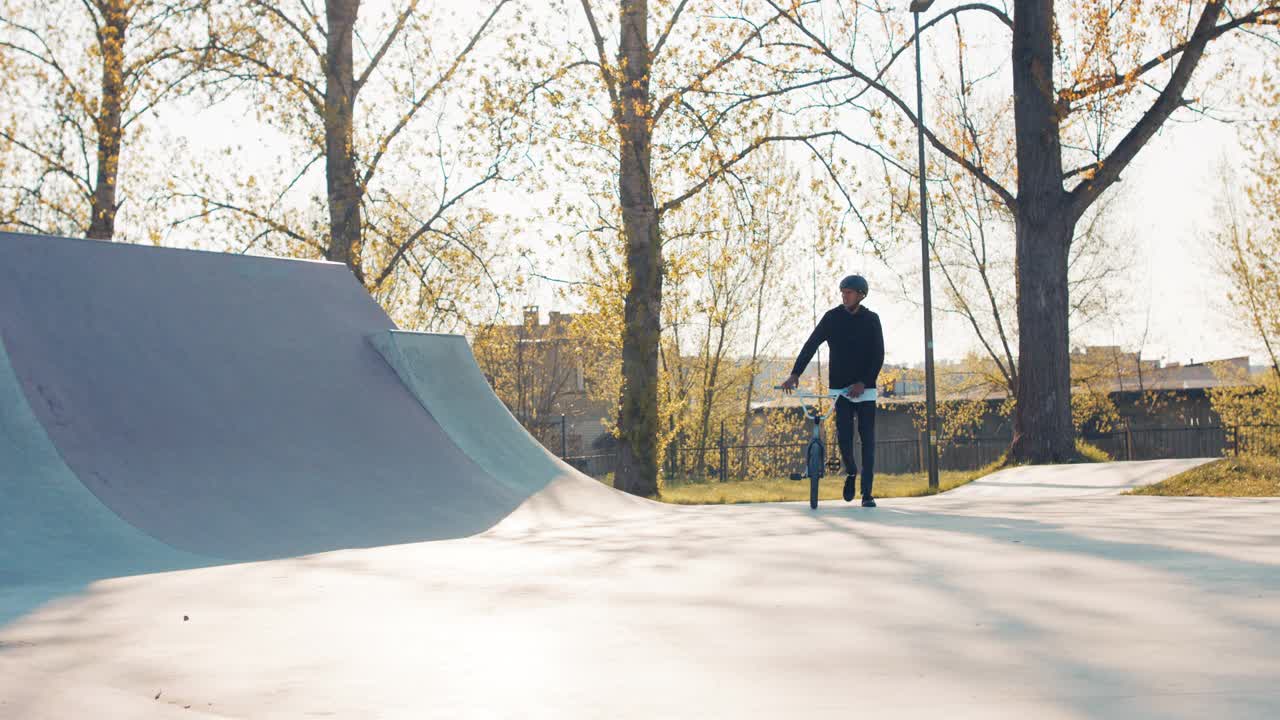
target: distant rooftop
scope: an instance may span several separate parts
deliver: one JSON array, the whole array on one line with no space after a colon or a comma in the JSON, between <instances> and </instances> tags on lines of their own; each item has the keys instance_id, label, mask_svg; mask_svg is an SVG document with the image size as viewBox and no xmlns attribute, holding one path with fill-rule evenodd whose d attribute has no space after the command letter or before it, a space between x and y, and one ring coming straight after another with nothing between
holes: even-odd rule
<instances>
[{"instance_id":1,"label":"distant rooftop","mask_svg":"<svg viewBox=\"0 0 1280 720\"><path fill-rule=\"evenodd\" d=\"M1222 387L1232 387L1251 384L1268 368L1261 366L1250 366L1248 356L1196 363L1161 365L1154 361L1149 365L1144 361L1141 376L1136 372L1128 373L1109 382L1108 392L1200 390ZM898 388L909 387L909 393L888 395L882 385L880 398L876 401L881 405L910 404L924 400L923 382L916 380L898 383ZM768 390L766 399L751 403L752 410L802 407L800 399L783 395L780 391ZM975 400L1001 401L1007 397L1007 392L981 389L968 392L939 394L938 401ZM1094 356L1112 348L1089 348ZM1078 358L1083 354L1078 352L1072 354ZM1073 393L1082 388L1075 386Z\"/></svg>"}]
</instances>

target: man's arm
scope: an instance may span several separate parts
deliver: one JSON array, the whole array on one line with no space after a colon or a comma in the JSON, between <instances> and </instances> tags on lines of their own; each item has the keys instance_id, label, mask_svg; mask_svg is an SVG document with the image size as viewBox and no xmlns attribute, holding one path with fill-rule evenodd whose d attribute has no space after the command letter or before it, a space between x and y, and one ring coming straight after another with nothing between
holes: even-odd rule
<instances>
[{"instance_id":1,"label":"man's arm","mask_svg":"<svg viewBox=\"0 0 1280 720\"><path fill-rule=\"evenodd\" d=\"M862 382L865 387L874 387L874 379L882 368L884 360L884 343L882 327L877 315L874 321L874 327L870 346L868 348L868 358L867 373Z\"/></svg>"},{"instance_id":2,"label":"man's arm","mask_svg":"<svg viewBox=\"0 0 1280 720\"><path fill-rule=\"evenodd\" d=\"M825 314L804 344L794 365L790 376L783 384L784 389L791 389L795 388L801 375L822 342L827 340L826 318Z\"/></svg>"}]
</instances>

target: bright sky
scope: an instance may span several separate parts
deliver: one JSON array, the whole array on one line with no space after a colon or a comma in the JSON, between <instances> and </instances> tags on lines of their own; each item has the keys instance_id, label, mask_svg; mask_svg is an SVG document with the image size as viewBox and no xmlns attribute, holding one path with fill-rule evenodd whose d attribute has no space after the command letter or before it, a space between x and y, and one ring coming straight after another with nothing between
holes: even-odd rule
<instances>
[{"instance_id":1,"label":"bright sky","mask_svg":"<svg viewBox=\"0 0 1280 720\"><path fill-rule=\"evenodd\" d=\"M1133 231L1135 263L1126 279L1135 304L1128 312L1072 330L1072 345L1120 345L1136 351L1147 329L1143 356L1181 364L1252 354L1254 364L1262 364L1261 347L1225 320L1232 312L1225 299L1226 282L1210 260L1208 237L1221 187L1218 169L1224 159L1240 162L1235 128L1210 120L1169 126L1146 147L1121 179L1128 201L1115 218L1120 229ZM917 364L924 361L923 314L914 306L874 292L866 304L882 316L887 336L887 362ZM840 302L835 283L851 271L867 274L873 286L888 270L868 252L849 249L847 266L818 271L818 313ZM971 329L960 319L934 312L935 355L939 360L960 358L976 346ZM793 335L775 346L784 356L796 352L810 328L809 297L805 297L803 317L797 317ZM559 307L549 283L535 283L529 301L547 310ZM809 258L794 258L788 271L809 278L811 271ZM895 260L919 266L920 258L918 246ZM940 293L936 270L933 282L935 299ZM547 270L556 275L556 263L550 260Z\"/></svg>"},{"instance_id":2,"label":"bright sky","mask_svg":"<svg viewBox=\"0 0 1280 720\"><path fill-rule=\"evenodd\" d=\"M1121 180L1129 199L1117 221L1132 230L1136 245L1136 263L1129 279L1136 304L1126 315L1073 332L1073 344L1121 345L1136 350L1150 317L1145 356L1183 363L1251 354L1256 364L1262 364L1261 348L1224 320L1232 313L1225 300L1226 284L1209 257L1208 233L1212 227L1215 201L1222 192L1218 169L1224 158L1240 163L1235 128L1204 119L1198 123L1169 126L1143 150ZM910 306L877 304L874 297L867 300L883 317L887 328L896 328L889 352L891 362L920 363L924 360L923 315ZM938 358L956 358L971 346L971 333L961 322L935 314L935 353ZM865 265L874 269L874 260Z\"/></svg>"},{"instance_id":3,"label":"bright sky","mask_svg":"<svg viewBox=\"0 0 1280 720\"><path fill-rule=\"evenodd\" d=\"M1215 199L1222 191L1217 168L1224 158L1238 164L1241 153L1237 146L1235 129L1208 119L1193 123L1169 124L1141 153L1122 179L1128 201L1116 220L1133 232L1136 264L1128 281L1136 304L1123 316L1073 331L1072 344L1119 344L1135 350L1147 328L1146 357L1181 363L1253 354L1255 364L1263 361L1259 350L1250 339L1222 319L1231 312L1224 300L1226 284L1208 257L1207 234L1212 225ZM885 320L888 362L914 364L924 362L922 315L916 308L875 292L877 277L886 274L879 262L850 249L847 267L831 268L825 280L820 270L818 308L827 308L839 302L835 284L842 275L859 270L870 277L874 292L867 302ZM239 111L223 107L194 120L185 117L180 133L201 142L244 142L248 148L272 141L253 138L260 128L246 126ZM955 359L976 346L968 329L962 322L935 313L935 352L938 359ZM534 281L526 297L510 299L516 307L528 302L549 309L572 310L553 298L556 284ZM806 297L804 318L797 318L792 338L780 338L774 349L787 356L796 350L811 326ZM541 269L553 275L572 278L572 265L547 256ZM796 266L786 271L810 275L810 259L797 257ZM918 248L902 257L901 262L919 263Z\"/></svg>"}]
</instances>

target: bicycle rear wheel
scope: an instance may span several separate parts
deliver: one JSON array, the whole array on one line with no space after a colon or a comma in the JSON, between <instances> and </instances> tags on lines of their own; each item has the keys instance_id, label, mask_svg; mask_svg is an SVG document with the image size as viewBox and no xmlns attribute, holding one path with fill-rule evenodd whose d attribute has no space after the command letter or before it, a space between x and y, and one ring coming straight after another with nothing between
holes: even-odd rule
<instances>
[{"instance_id":1,"label":"bicycle rear wheel","mask_svg":"<svg viewBox=\"0 0 1280 720\"><path fill-rule=\"evenodd\" d=\"M823 443L819 440L812 440L808 446L806 453L806 466L807 474L810 480L810 507L816 509L818 502L819 479L823 476L825 461L825 449Z\"/></svg>"}]
</instances>

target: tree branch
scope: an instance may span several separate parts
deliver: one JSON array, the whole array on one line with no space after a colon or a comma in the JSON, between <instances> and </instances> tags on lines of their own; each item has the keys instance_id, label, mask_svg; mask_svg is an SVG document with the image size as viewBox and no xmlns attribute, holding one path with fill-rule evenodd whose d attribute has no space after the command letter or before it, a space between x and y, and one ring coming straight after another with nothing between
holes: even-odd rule
<instances>
[{"instance_id":1,"label":"tree branch","mask_svg":"<svg viewBox=\"0 0 1280 720\"><path fill-rule=\"evenodd\" d=\"M0 137L12 143L16 146L32 154L43 162L46 169L57 174L65 176L86 193L86 197L91 197L93 193L92 185L88 181L74 173L60 161L42 152L11 134L6 130L0 128Z\"/></svg>"},{"instance_id":2,"label":"tree branch","mask_svg":"<svg viewBox=\"0 0 1280 720\"><path fill-rule=\"evenodd\" d=\"M696 89L711 76L733 62L741 58L741 54L744 48L754 40L759 39L761 32L767 27L775 22L782 14L778 14L755 29L745 37L737 48L729 53L682 88L674 90L659 102L653 116L653 122L657 122L674 101L684 94Z\"/></svg>"},{"instance_id":3,"label":"tree branch","mask_svg":"<svg viewBox=\"0 0 1280 720\"><path fill-rule=\"evenodd\" d=\"M862 227L864 232L868 239L873 237L871 229L866 220L858 209L854 200L837 174L835 170L828 161L827 157L815 148L811 140L805 140L804 143L824 167L828 175L845 198L847 207L852 211Z\"/></svg>"},{"instance_id":4,"label":"tree branch","mask_svg":"<svg viewBox=\"0 0 1280 720\"><path fill-rule=\"evenodd\" d=\"M687 4L688 0L680 0L680 4L675 9L665 28L651 51L651 56L655 58L660 54L662 48L668 39L680 16Z\"/></svg>"},{"instance_id":5,"label":"tree branch","mask_svg":"<svg viewBox=\"0 0 1280 720\"><path fill-rule=\"evenodd\" d=\"M394 139L408 124L430 97L451 78L461 64L479 41L490 24L504 6L512 0L500 0L491 12L473 34L467 44L455 57L451 64L432 85L419 96L391 130L386 134L378 146L378 150L370 161L361 182L361 187L367 187L373 176L380 161L385 155Z\"/></svg>"},{"instance_id":6,"label":"tree branch","mask_svg":"<svg viewBox=\"0 0 1280 720\"><path fill-rule=\"evenodd\" d=\"M1061 90L1058 95L1058 104L1061 112L1066 113L1074 101L1126 84L1157 68L1173 57L1185 51L1197 39L1195 33L1191 38L1159 54L1126 73L1094 78L1092 83L1082 88L1075 86ZM1207 33L1206 42L1242 26L1262 24L1274 25L1280 22L1280 6L1273 5L1250 13L1215 27ZM1275 18L1268 21L1268 16Z\"/></svg>"},{"instance_id":7,"label":"tree branch","mask_svg":"<svg viewBox=\"0 0 1280 720\"><path fill-rule=\"evenodd\" d=\"M197 193L175 193L169 197L192 199L208 206L213 210L207 209L187 217L172 221L170 225L174 227L199 218L211 215L218 210L239 214L261 223L273 231L287 236L322 253L326 251L327 247L291 229L279 222L269 218L253 210L228 203L217 201Z\"/></svg>"},{"instance_id":8,"label":"tree branch","mask_svg":"<svg viewBox=\"0 0 1280 720\"><path fill-rule=\"evenodd\" d=\"M377 66L407 22L412 13L416 10L419 0L412 0L409 5L397 19L396 24L387 36L382 44L371 59L369 64L355 82L352 93L357 96Z\"/></svg>"},{"instance_id":9,"label":"tree branch","mask_svg":"<svg viewBox=\"0 0 1280 720\"><path fill-rule=\"evenodd\" d=\"M1011 30L1013 29L1013 21L1007 14L999 9L984 3L971 3L956 7L941 13L919 27L921 35L928 29L948 17L955 16L962 12L973 10L980 10L988 12L994 15ZM913 32L912 40L893 52L889 59L876 75L877 82L884 76L900 55L915 44L915 37Z\"/></svg>"},{"instance_id":10,"label":"tree branch","mask_svg":"<svg viewBox=\"0 0 1280 720\"><path fill-rule=\"evenodd\" d=\"M1113 150L1109 156L1100 162L1101 166L1093 176L1083 181L1069 192L1068 201L1072 217L1078 218L1100 194L1118 180L1121 173L1173 112L1185 104L1182 95L1210 40L1217 37L1215 23L1222 9L1222 2L1212 0L1206 3L1195 29L1165 88L1153 104Z\"/></svg>"},{"instance_id":11,"label":"tree branch","mask_svg":"<svg viewBox=\"0 0 1280 720\"><path fill-rule=\"evenodd\" d=\"M43 56L27 48L4 41L0 41L0 48L7 48L29 56L39 62L53 69L59 76L67 87L73 90L73 94L78 98L77 104L84 112L89 113L86 96L78 91L79 89L53 56L52 52L35 31L7 20L0 18L1 22L33 34L41 41L49 55Z\"/></svg>"},{"instance_id":12,"label":"tree branch","mask_svg":"<svg viewBox=\"0 0 1280 720\"><path fill-rule=\"evenodd\" d=\"M611 100L615 122L621 121L619 114L621 110L619 98L614 76L608 61L604 46L604 40L590 6L590 0L581 0L597 51L599 59L599 67Z\"/></svg>"},{"instance_id":13,"label":"tree branch","mask_svg":"<svg viewBox=\"0 0 1280 720\"><path fill-rule=\"evenodd\" d=\"M281 80L295 87L305 96L315 112L322 117L324 112L323 92L310 81L295 74L281 72L269 64L253 56L226 46L215 40L211 48L214 51L247 64L261 71L261 77L267 79L276 79ZM228 76L244 79L255 79L254 74L244 75L227 70L221 71Z\"/></svg>"},{"instance_id":14,"label":"tree branch","mask_svg":"<svg viewBox=\"0 0 1280 720\"><path fill-rule=\"evenodd\" d=\"M870 146L853 139L841 131L833 130L804 135L780 135L766 136L759 138L740 151L732 158L722 163L713 171L698 181L695 185L658 208L659 215L675 209L716 181L733 167L759 148L769 143L787 141L806 142L825 137L841 137L854 144L874 150Z\"/></svg>"},{"instance_id":15,"label":"tree branch","mask_svg":"<svg viewBox=\"0 0 1280 720\"><path fill-rule=\"evenodd\" d=\"M987 174L985 170L959 154L943 142L917 118L908 105L896 94L877 80L867 75L850 63L841 58L820 38L797 17L793 16L779 8L774 0L766 0L770 5L781 12L796 28L808 38L818 52L842 68L851 76L865 83L898 107L913 125L920 127L932 146L948 158L965 168L1002 199L1011 210L1017 207L1016 196Z\"/></svg>"},{"instance_id":16,"label":"tree branch","mask_svg":"<svg viewBox=\"0 0 1280 720\"><path fill-rule=\"evenodd\" d=\"M371 287L378 288L391 275L406 252L422 235L428 232L440 232L433 228L434 223L442 217L446 211L458 203L470 193L498 177L498 167L495 162L484 176L451 198L440 204L429 219L421 223L418 229L412 233L398 246L394 254L382 271L374 281Z\"/></svg>"},{"instance_id":17,"label":"tree branch","mask_svg":"<svg viewBox=\"0 0 1280 720\"><path fill-rule=\"evenodd\" d=\"M278 19L294 32L306 45L317 60L323 60L326 54L316 45L307 32L273 3L260 0L252 0L251 6L256 7Z\"/></svg>"}]
</instances>

